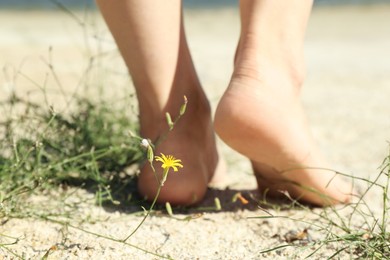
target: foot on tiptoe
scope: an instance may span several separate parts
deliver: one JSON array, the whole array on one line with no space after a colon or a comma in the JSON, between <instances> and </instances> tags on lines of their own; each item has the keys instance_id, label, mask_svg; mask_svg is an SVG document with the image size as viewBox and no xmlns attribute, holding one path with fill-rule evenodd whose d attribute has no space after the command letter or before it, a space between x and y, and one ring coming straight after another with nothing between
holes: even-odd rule
<instances>
[{"instance_id":1,"label":"foot on tiptoe","mask_svg":"<svg viewBox=\"0 0 390 260\"><path fill-rule=\"evenodd\" d=\"M314 143L299 100L299 84L296 77L292 77L277 63L269 64L262 70L262 66L253 66L257 63L243 61L238 59L232 79L217 108L215 119L215 129L218 134L228 145L250 159L257 178L259 189L271 196L277 196L281 195L280 191L287 191L292 198L308 203L323 206L340 203L347 203L351 198L351 186L330 170L318 169L328 167Z\"/></svg>"}]
</instances>

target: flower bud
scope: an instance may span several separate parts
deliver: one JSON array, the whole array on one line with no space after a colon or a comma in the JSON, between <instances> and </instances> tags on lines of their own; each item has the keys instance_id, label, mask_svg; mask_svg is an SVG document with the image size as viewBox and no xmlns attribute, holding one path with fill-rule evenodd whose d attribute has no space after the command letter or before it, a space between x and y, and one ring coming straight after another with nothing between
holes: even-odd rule
<instances>
[{"instance_id":1,"label":"flower bud","mask_svg":"<svg viewBox=\"0 0 390 260\"><path fill-rule=\"evenodd\" d=\"M141 146L142 147L146 149L150 146L150 144L148 140L146 139L142 139L140 144Z\"/></svg>"},{"instance_id":2,"label":"flower bud","mask_svg":"<svg viewBox=\"0 0 390 260\"><path fill-rule=\"evenodd\" d=\"M170 114L167 112L166 115L166 119L170 130L172 130L174 125L171 118Z\"/></svg>"},{"instance_id":3,"label":"flower bud","mask_svg":"<svg viewBox=\"0 0 390 260\"><path fill-rule=\"evenodd\" d=\"M153 148L149 145L147 149L147 158L150 163L152 163L154 159L154 155Z\"/></svg>"},{"instance_id":4,"label":"flower bud","mask_svg":"<svg viewBox=\"0 0 390 260\"><path fill-rule=\"evenodd\" d=\"M185 113L188 101L187 97L185 95L184 98L184 104L181 106L180 111L180 116L184 115L184 113Z\"/></svg>"}]
</instances>

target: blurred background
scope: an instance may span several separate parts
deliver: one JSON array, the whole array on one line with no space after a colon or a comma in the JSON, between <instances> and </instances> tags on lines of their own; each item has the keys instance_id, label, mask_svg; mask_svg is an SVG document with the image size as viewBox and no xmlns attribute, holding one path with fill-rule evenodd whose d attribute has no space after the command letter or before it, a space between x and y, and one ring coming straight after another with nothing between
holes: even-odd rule
<instances>
[{"instance_id":1,"label":"blurred background","mask_svg":"<svg viewBox=\"0 0 390 260\"><path fill-rule=\"evenodd\" d=\"M2 9L3 7L22 8L56 8L49 0L1 0L0 2ZM238 0L184 0L184 6L194 8L211 7L222 7L233 6L237 5ZM390 3L390 0L316 0L315 3L317 5L326 5L330 4L334 5L338 5L353 4L351 5L360 4L386 3ZM94 0L85 0L81 1L73 0L68 0L64 1L60 1L70 7L81 7L87 5L94 6Z\"/></svg>"}]
</instances>

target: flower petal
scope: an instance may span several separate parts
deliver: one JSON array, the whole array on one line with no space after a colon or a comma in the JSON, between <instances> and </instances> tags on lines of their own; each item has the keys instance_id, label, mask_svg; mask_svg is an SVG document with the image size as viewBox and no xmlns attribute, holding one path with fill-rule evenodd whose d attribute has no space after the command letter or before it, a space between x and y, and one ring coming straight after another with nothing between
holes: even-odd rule
<instances>
[{"instance_id":1,"label":"flower petal","mask_svg":"<svg viewBox=\"0 0 390 260\"><path fill-rule=\"evenodd\" d=\"M163 160L166 161L169 159L162 153L160 153Z\"/></svg>"}]
</instances>

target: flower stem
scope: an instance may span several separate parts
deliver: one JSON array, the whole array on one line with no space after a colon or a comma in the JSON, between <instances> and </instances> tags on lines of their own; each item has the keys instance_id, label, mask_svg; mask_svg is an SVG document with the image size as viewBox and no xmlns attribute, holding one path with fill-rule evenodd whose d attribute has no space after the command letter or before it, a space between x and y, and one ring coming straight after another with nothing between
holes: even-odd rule
<instances>
[{"instance_id":1,"label":"flower stem","mask_svg":"<svg viewBox=\"0 0 390 260\"><path fill-rule=\"evenodd\" d=\"M125 243L131 236L133 236L142 225L150 214L154 207L156 203L159 196L160 192L162 188L162 186L161 184L158 188L156 195L149 209L144 217L138 225L132 232L133 233L129 234L125 239L124 238L121 242Z\"/></svg>"},{"instance_id":2,"label":"flower stem","mask_svg":"<svg viewBox=\"0 0 390 260\"><path fill-rule=\"evenodd\" d=\"M168 173L169 172L169 168L165 168L163 171L162 179L160 185L163 186L164 186L164 184L167 179Z\"/></svg>"}]
</instances>

